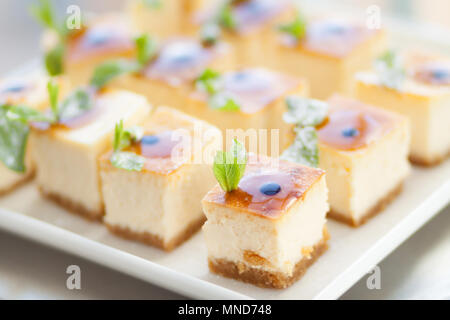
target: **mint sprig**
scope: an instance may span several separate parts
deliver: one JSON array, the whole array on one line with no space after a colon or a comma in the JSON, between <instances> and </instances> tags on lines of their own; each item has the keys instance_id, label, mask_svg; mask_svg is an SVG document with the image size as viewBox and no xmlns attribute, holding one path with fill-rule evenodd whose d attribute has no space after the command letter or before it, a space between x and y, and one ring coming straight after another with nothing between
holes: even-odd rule
<instances>
[{"instance_id":1,"label":"mint sprig","mask_svg":"<svg viewBox=\"0 0 450 320\"><path fill-rule=\"evenodd\" d=\"M144 66L152 59L156 56L158 45L157 47L157 42L147 34L143 34L141 35L135 39L135 43L137 51L137 60L140 65L140 66Z\"/></svg>"},{"instance_id":2,"label":"mint sprig","mask_svg":"<svg viewBox=\"0 0 450 320\"><path fill-rule=\"evenodd\" d=\"M142 0L142 3L147 7L151 9L159 9L163 7L163 0Z\"/></svg>"},{"instance_id":3,"label":"mint sprig","mask_svg":"<svg viewBox=\"0 0 450 320\"><path fill-rule=\"evenodd\" d=\"M19 173L24 173L26 170L25 161L24 163L27 142L30 130L26 122L12 120L6 115L9 111L9 106L3 105L0 108L0 161L9 169Z\"/></svg>"},{"instance_id":4,"label":"mint sprig","mask_svg":"<svg viewBox=\"0 0 450 320\"><path fill-rule=\"evenodd\" d=\"M227 152L222 151L218 151L215 157L213 167L213 172L220 186L225 192L229 192L237 189L239 183L245 172L247 161L247 154L244 146L239 142L235 139L229 151Z\"/></svg>"},{"instance_id":5,"label":"mint sprig","mask_svg":"<svg viewBox=\"0 0 450 320\"><path fill-rule=\"evenodd\" d=\"M139 65L133 61L131 61L124 59L113 60L107 61L97 66L89 83L96 88L99 89L105 86L109 82L115 78L121 75L139 70Z\"/></svg>"},{"instance_id":6,"label":"mint sprig","mask_svg":"<svg viewBox=\"0 0 450 320\"><path fill-rule=\"evenodd\" d=\"M400 56L396 52L392 50L388 50L375 60L374 65L375 70L382 85L387 86L385 87L396 89L400 88L406 78L406 74L404 66Z\"/></svg>"},{"instance_id":7,"label":"mint sprig","mask_svg":"<svg viewBox=\"0 0 450 320\"><path fill-rule=\"evenodd\" d=\"M208 105L213 109L224 111L238 111L242 109L236 99L231 94L224 92L222 86L223 82L220 73L214 70L210 69L205 69L203 73L196 79L195 84L198 89L207 93L208 95Z\"/></svg>"},{"instance_id":8,"label":"mint sprig","mask_svg":"<svg viewBox=\"0 0 450 320\"><path fill-rule=\"evenodd\" d=\"M128 129L124 129L123 120L116 124L115 129L113 145L114 151L110 159L111 164L116 167L122 169L133 171L141 171L145 163L146 159L143 157L131 152L122 151L130 146L134 142L141 140L143 136L143 129L140 127L133 127Z\"/></svg>"},{"instance_id":9,"label":"mint sprig","mask_svg":"<svg viewBox=\"0 0 450 320\"><path fill-rule=\"evenodd\" d=\"M196 79L195 83L197 88L201 90L205 91L209 94L214 94L218 92L219 88L219 81L221 77L220 73L214 70L208 68L203 71L203 73Z\"/></svg>"},{"instance_id":10,"label":"mint sprig","mask_svg":"<svg viewBox=\"0 0 450 320\"><path fill-rule=\"evenodd\" d=\"M306 36L307 30L307 23L306 19L302 13L298 12L295 19L292 22L284 24L279 25L278 28L279 31L287 34L297 40L301 40L302 39Z\"/></svg>"},{"instance_id":11,"label":"mint sprig","mask_svg":"<svg viewBox=\"0 0 450 320\"><path fill-rule=\"evenodd\" d=\"M312 167L317 167L319 162L318 139L315 127L319 125L325 121L329 109L328 104L318 100L304 98L297 96L289 96L286 100L288 111L282 116L285 122L296 125L295 129L296 137L293 144L287 149L283 153L280 158Z\"/></svg>"},{"instance_id":12,"label":"mint sprig","mask_svg":"<svg viewBox=\"0 0 450 320\"><path fill-rule=\"evenodd\" d=\"M286 123L294 124L301 127L310 126L316 126L323 122L327 115L329 109L328 104L324 102L319 100L309 99L298 96L288 96L286 99L286 103L288 111L283 115L283 118Z\"/></svg>"},{"instance_id":13,"label":"mint sprig","mask_svg":"<svg viewBox=\"0 0 450 320\"><path fill-rule=\"evenodd\" d=\"M33 4L30 8L31 13L42 26L55 32L58 37L58 43L51 49L46 52L44 58L45 67L50 76L55 76L63 73L63 58L65 51L65 45L67 37L71 30L68 29L63 21L58 21L55 13L50 1L48 0L39 0L38 4Z\"/></svg>"}]
</instances>

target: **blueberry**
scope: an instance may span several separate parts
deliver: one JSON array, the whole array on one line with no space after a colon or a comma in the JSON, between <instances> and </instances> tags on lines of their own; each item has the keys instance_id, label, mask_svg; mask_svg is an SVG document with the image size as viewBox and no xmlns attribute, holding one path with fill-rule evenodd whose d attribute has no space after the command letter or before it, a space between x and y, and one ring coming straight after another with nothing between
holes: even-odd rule
<instances>
[{"instance_id":1,"label":"blueberry","mask_svg":"<svg viewBox=\"0 0 450 320\"><path fill-rule=\"evenodd\" d=\"M357 129L353 128L349 128L342 130L342 135L345 137L354 137L358 135L359 135L359 131Z\"/></svg>"},{"instance_id":2,"label":"blueberry","mask_svg":"<svg viewBox=\"0 0 450 320\"><path fill-rule=\"evenodd\" d=\"M9 93L15 93L23 91L25 88L25 86L21 85L12 85L14 86L7 87L2 90L2 92Z\"/></svg>"},{"instance_id":3,"label":"blueberry","mask_svg":"<svg viewBox=\"0 0 450 320\"><path fill-rule=\"evenodd\" d=\"M88 33L87 38L88 39L86 39L89 44L95 46L102 45L108 41L110 36L105 31L101 30L102 31L96 31Z\"/></svg>"},{"instance_id":4,"label":"blueberry","mask_svg":"<svg viewBox=\"0 0 450 320\"><path fill-rule=\"evenodd\" d=\"M147 145L153 145L159 142L160 139L156 136L151 135L147 135L142 138L141 143Z\"/></svg>"},{"instance_id":5,"label":"blueberry","mask_svg":"<svg viewBox=\"0 0 450 320\"><path fill-rule=\"evenodd\" d=\"M265 183L265 184L261 186L260 191L262 193L269 196L275 195L281 191L281 187L278 183L270 182L269 183Z\"/></svg>"},{"instance_id":6,"label":"blueberry","mask_svg":"<svg viewBox=\"0 0 450 320\"><path fill-rule=\"evenodd\" d=\"M438 69L439 70L434 70L432 73L433 78L440 80L442 80L446 79L450 77L450 73L446 70Z\"/></svg>"}]
</instances>

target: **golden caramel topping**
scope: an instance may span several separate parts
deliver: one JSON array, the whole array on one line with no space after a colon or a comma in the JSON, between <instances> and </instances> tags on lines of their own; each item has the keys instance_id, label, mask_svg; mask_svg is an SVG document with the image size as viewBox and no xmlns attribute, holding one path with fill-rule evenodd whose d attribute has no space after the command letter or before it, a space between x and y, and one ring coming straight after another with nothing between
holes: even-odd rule
<instances>
[{"instance_id":1,"label":"golden caramel topping","mask_svg":"<svg viewBox=\"0 0 450 320\"><path fill-rule=\"evenodd\" d=\"M293 47L299 45L301 49L333 57L341 58L350 54L356 47L364 42L376 33L376 31L368 29L365 25L351 22L339 19L324 19L310 22L307 27L306 37L298 44L294 39L287 37L285 39L285 44Z\"/></svg>"},{"instance_id":2,"label":"golden caramel topping","mask_svg":"<svg viewBox=\"0 0 450 320\"><path fill-rule=\"evenodd\" d=\"M72 35L68 40L67 59L73 62L80 61L89 57L113 54L122 54L126 56L131 55L134 50L134 45L133 36L129 26L125 20L112 16L97 21L79 32Z\"/></svg>"},{"instance_id":3,"label":"golden caramel topping","mask_svg":"<svg viewBox=\"0 0 450 320\"><path fill-rule=\"evenodd\" d=\"M148 133L138 142L126 149L126 151L133 152L146 158L146 161L144 165L143 171L154 172L164 174L168 174L172 172L182 165L187 160L183 158L183 153L187 147L187 145L180 136L176 135L173 131L163 131L156 133Z\"/></svg>"},{"instance_id":4,"label":"golden caramel topping","mask_svg":"<svg viewBox=\"0 0 450 320\"><path fill-rule=\"evenodd\" d=\"M335 96L328 101L330 108L328 119L325 124L318 129L318 136L320 142L336 149L350 151L359 149L367 146L378 139L392 128L394 119L387 113L381 110L363 104L358 101Z\"/></svg>"},{"instance_id":5,"label":"golden caramel topping","mask_svg":"<svg viewBox=\"0 0 450 320\"><path fill-rule=\"evenodd\" d=\"M302 83L302 79L291 77L273 72L265 69L253 68L255 69L245 69L238 71L225 73L221 78L220 92L233 98L240 105L240 111L250 114L256 113L298 86ZM196 92L195 97L203 100L207 100L207 95Z\"/></svg>"},{"instance_id":6,"label":"golden caramel topping","mask_svg":"<svg viewBox=\"0 0 450 320\"><path fill-rule=\"evenodd\" d=\"M310 188L325 172L321 170L304 166L281 160L278 167L255 163L250 159L244 176L238 185L238 189L230 192L225 192L217 186L210 192L206 196L204 201L211 202L238 210L242 210L268 218L274 219L278 218L288 211L291 205L303 197Z\"/></svg>"},{"instance_id":7,"label":"golden caramel topping","mask_svg":"<svg viewBox=\"0 0 450 320\"><path fill-rule=\"evenodd\" d=\"M441 86L450 86L450 62L445 62L434 61L432 62L428 62L418 66L413 69L412 73L412 77L417 81L428 85Z\"/></svg>"},{"instance_id":8,"label":"golden caramel topping","mask_svg":"<svg viewBox=\"0 0 450 320\"><path fill-rule=\"evenodd\" d=\"M163 46L159 52L157 57L148 67L143 73L148 78L163 80L173 85L179 85L186 82L192 82L212 61L224 47L219 46L205 48L198 40L187 38L181 38L169 41Z\"/></svg>"}]
</instances>

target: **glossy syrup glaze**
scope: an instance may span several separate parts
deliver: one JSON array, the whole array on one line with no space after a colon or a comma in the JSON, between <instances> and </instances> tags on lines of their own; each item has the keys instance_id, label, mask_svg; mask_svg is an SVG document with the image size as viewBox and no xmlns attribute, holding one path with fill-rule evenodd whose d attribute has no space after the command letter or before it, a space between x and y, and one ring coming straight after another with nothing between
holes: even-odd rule
<instances>
[{"instance_id":1,"label":"glossy syrup glaze","mask_svg":"<svg viewBox=\"0 0 450 320\"><path fill-rule=\"evenodd\" d=\"M68 41L67 60L73 62L80 61L87 58L111 54L120 54L126 56L131 55L134 49L133 35L127 22L123 19L112 16L98 21L74 34L69 37Z\"/></svg>"},{"instance_id":2,"label":"glossy syrup glaze","mask_svg":"<svg viewBox=\"0 0 450 320\"><path fill-rule=\"evenodd\" d=\"M158 55L155 60L151 62L147 68L143 71L143 75L148 78L162 80L172 85L178 85L193 81L217 56L222 48L220 45L212 47L204 47L198 40L187 38L181 38L177 39L173 39L165 43L160 50Z\"/></svg>"},{"instance_id":3,"label":"glossy syrup glaze","mask_svg":"<svg viewBox=\"0 0 450 320\"><path fill-rule=\"evenodd\" d=\"M239 183L238 189L230 192L224 192L220 187L216 187L205 197L204 201L213 202L216 204L259 215L268 218L274 219L278 218L288 211L291 206L297 201L302 198L311 187L325 173L322 170L303 166L280 160L276 166L268 166L258 163L250 163L247 167L246 173Z\"/></svg>"},{"instance_id":4,"label":"glossy syrup glaze","mask_svg":"<svg viewBox=\"0 0 450 320\"><path fill-rule=\"evenodd\" d=\"M359 45L363 43L375 34L378 31L368 29L365 25L340 19L323 19L319 20L313 21L308 24L306 37L299 42L288 36L283 38L283 43L288 46L293 47L298 47L304 50L333 57L341 58L348 55Z\"/></svg>"},{"instance_id":5,"label":"glossy syrup glaze","mask_svg":"<svg viewBox=\"0 0 450 320\"><path fill-rule=\"evenodd\" d=\"M450 86L450 62L443 62L435 61L433 62L428 62L416 67L412 72L412 76L415 81L429 85L436 86Z\"/></svg>"},{"instance_id":6,"label":"glossy syrup glaze","mask_svg":"<svg viewBox=\"0 0 450 320\"><path fill-rule=\"evenodd\" d=\"M380 110L365 105L357 101L338 97L334 97L328 101L330 105L330 111L327 121L318 130L319 141L324 144L339 150L351 151L360 149L366 147L386 133L393 126L393 119L386 113Z\"/></svg>"},{"instance_id":7,"label":"glossy syrup glaze","mask_svg":"<svg viewBox=\"0 0 450 320\"><path fill-rule=\"evenodd\" d=\"M127 151L133 152L146 158L146 161L144 165L144 171L153 172L164 174L168 174L172 172L182 165L185 161L183 152L186 150L186 142L172 130L168 130L156 133L146 133L142 139L128 148Z\"/></svg>"},{"instance_id":8,"label":"glossy syrup glaze","mask_svg":"<svg viewBox=\"0 0 450 320\"><path fill-rule=\"evenodd\" d=\"M286 0L244 0L242 1L236 1L231 8L233 17L236 25L234 29L227 30L235 33L244 34L252 32L266 26L270 28L273 26L268 23L279 15L286 11L291 7L291 3ZM194 19L198 24L202 24L212 20L218 13L221 10L223 1L214 1L214 3L205 10L197 13Z\"/></svg>"}]
</instances>

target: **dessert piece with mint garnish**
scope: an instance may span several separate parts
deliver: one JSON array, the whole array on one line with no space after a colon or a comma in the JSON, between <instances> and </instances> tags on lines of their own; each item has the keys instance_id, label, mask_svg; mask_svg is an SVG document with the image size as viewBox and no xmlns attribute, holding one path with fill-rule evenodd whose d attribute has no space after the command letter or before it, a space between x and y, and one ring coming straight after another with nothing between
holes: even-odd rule
<instances>
[{"instance_id":1,"label":"dessert piece with mint garnish","mask_svg":"<svg viewBox=\"0 0 450 320\"><path fill-rule=\"evenodd\" d=\"M279 155L288 145L291 126L284 123L283 118L286 97L293 94L302 96L306 96L308 92L308 86L303 79L282 74L261 68L247 68L234 71L226 72L222 74L211 69L207 69L197 78L194 93L189 95L187 107L188 112L217 126L222 130L225 136L227 129L254 130L255 135L259 135L258 140L267 139L266 150L261 149L257 152L268 155ZM263 138L260 134L259 129L265 129ZM272 134L276 143L272 143Z\"/></svg>"},{"instance_id":2,"label":"dessert piece with mint garnish","mask_svg":"<svg viewBox=\"0 0 450 320\"><path fill-rule=\"evenodd\" d=\"M53 9L50 0L41 0L31 7L31 12L46 30L43 37L43 43L46 50L45 57L45 65L48 73L52 76L64 73L75 87L87 83L97 65L106 60L133 57L135 53L135 49L133 40L135 33L130 20L125 16L118 14L107 14L87 19L82 14L81 21L77 16L72 16L65 20L61 12L61 20Z\"/></svg>"},{"instance_id":3,"label":"dessert piece with mint garnish","mask_svg":"<svg viewBox=\"0 0 450 320\"><path fill-rule=\"evenodd\" d=\"M131 0L127 9L128 13L138 29L149 34L156 35L162 39L178 36L182 34L192 34L193 22L195 19L195 13L206 5L212 0Z\"/></svg>"},{"instance_id":4,"label":"dessert piece with mint garnish","mask_svg":"<svg viewBox=\"0 0 450 320\"><path fill-rule=\"evenodd\" d=\"M411 140L410 160L416 164L428 166L436 165L445 160L450 154L450 128L449 124L450 114L450 56L437 53L413 50L401 52L389 51L375 61L373 70L358 73L355 78L355 96L362 101L372 104L390 111L397 112L406 116L411 124Z\"/></svg>"},{"instance_id":5,"label":"dessert piece with mint garnish","mask_svg":"<svg viewBox=\"0 0 450 320\"><path fill-rule=\"evenodd\" d=\"M200 26L197 32L202 38L206 45L212 44L222 39L229 43L234 47L237 60L241 66L262 66L271 67L267 61L273 58L272 51L276 34L274 30L274 26L281 21L288 19L295 13L295 6L290 0L214 0L197 13L197 21Z\"/></svg>"},{"instance_id":6,"label":"dessert piece with mint garnish","mask_svg":"<svg viewBox=\"0 0 450 320\"><path fill-rule=\"evenodd\" d=\"M160 106L141 127L124 127L122 121L116 125L113 149L103 155L100 159L100 169L102 192L105 204L105 213L104 222L113 233L169 251L184 242L200 228L205 219L201 206L201 198L216 184L211 166L212 158L221 145L222 139L220 131L207 123L191 117L176 110Z\"/></svg>"},{"instance_id":7,"label":"dessert piece with mint garnish","mask_svg":"<svg viewBox=\"0 0 450 320\"><path fill-rule=\"evenodd\" d=\"M21 120L24 116L22 112L38 115L48 106L49 102L46 86L48 81L47 77L38 72L19 78L7 78L0 81L0 187L0 195L4 194L15 189L15 187L26 181L32 177L34 173L34 164L32 160L31 154L26 146L32 144L32 139L28 138L29 132L28 124ZM61 85L62 91L65 91L67 86L60 78L58 81Z\"/></svg>"},{"instance_id":8,"label":"dessert piece with mint garnish","mask_svg":"<svg viewBox=\"0 0 450 320\"><path fill-rule=\"evenodd\" d=\"M214 163L214 172L219 183L203 198L202 203L207 219L203 229L208 250L208 260L210 272L263 287L274 288L286 288L299 279L307 269L327 248L326 214L329 208L327 200L327 190L324 170L312 168L291 162L253 154L246 154L244 147L236 140L228 152L219 152Z\"/></svg>"},{"instance_id":9,"label":"dessert piece with mint garnish","mask_svg":"<svg viewBox=\"0 0 450 320\"><path fill-rule=\"evenodd\" d=\"M318 166L326 171L326 175L331 209L329 217L357 227L379 212L400 193L403 182L410 172L408 157L410 134L408 121L405 117L350 99L339 96L335 96L327 101L329 108L327 119L317 130L319 157Z\"/></svg>"},{"instance_id":10,"label":"dessert piece with mint garnish","mask_svg":"<svg viewBox=\"0 0 450 320\"><path fill-rule=\"evenodd\" d=\"M311 97L318 99L327 99L334 93L350 94L353 77L356 72L370 67L374 58L378 56L385 48L385 31L381 29L368 29L365 21L354 21L334 15L315 19L309 19L299 12L294 19L287 19L277 27L278 35L274 42L274 52L271 62L271 67L279 71L306 78L309 82L311 87Z\"/></svg>"},{"instance_id":11,"label":"dessert piece with mint garnish","mask_svg":"<svg viewBox=\"0 0 450 320\"><path fill-rule=\"evenodd\" d=\"M130 90L146 96L151 103L156 106L163 105L172 107L180 110L185 111L187 107L187 98L191 94L195 81L202 73L205 69L209 68L220 71L231 70L234 66L234 57L233 52L230 46L222 42L218 43L213 46L204 46L198 39L191 37L178 37L165 41L161 41L159 47L155 47L153 58L143 65L139 73L134 73L127 76L118 78L115 82L110 85L116 88L120 88Z\"/></svg>"}]
</instances>

